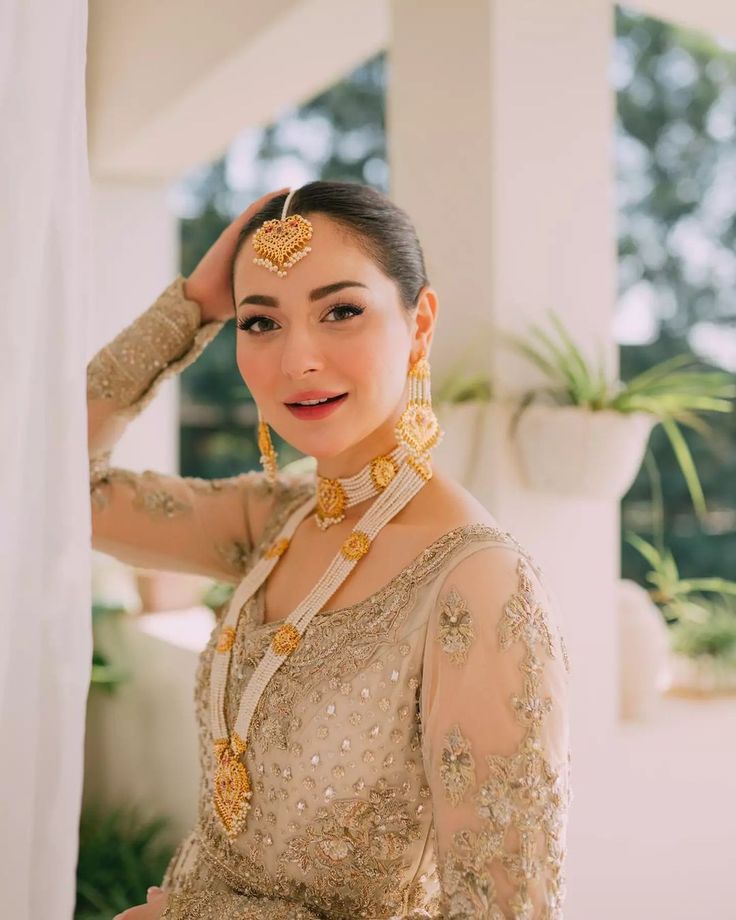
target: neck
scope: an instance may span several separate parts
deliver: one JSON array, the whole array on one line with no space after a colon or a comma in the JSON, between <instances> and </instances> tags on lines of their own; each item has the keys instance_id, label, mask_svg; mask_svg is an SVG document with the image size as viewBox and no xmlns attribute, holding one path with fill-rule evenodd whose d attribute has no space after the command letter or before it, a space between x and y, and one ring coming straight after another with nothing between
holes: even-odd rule
<instances>
[{"instance_id":1,"label":"neck","mask_svg":"<svg viewBox=\"0 0 736 920\"><path fill-rule=\"evenodd\" d=\"M379 439L372 439L370 444L363 444L355 445L335 457L317 459L317 475L321 477L336 479L348 478L360 472L371 460L380 455L388 454L398 445L394 432L389 432Z\"/></svg>"}]
</instances>

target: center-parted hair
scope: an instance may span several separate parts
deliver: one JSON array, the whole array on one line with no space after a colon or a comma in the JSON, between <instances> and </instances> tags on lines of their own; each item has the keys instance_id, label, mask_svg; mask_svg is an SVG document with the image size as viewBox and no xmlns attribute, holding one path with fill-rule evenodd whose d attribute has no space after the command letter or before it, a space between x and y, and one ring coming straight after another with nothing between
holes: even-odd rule
<instances>
[{"instance_id":1,"label":"center-parted hair","mask_svg":"<svg viewBox=\"0 0 736 920\"><path fill-rule=\"evenodd\" d=\"M322 214L335 221L397 286L404 306L408 310L415 309L421 288L429 284L422 249L412 222L407 213L383 194L370 186L350 182L313 181L298 189L291 201L288 213L311 214ZM279 219L287 196L283 194L272 199L241 229L232 258L230 273L233 304L235 303L234 286L235 266L246 240L267 220Z\"/></svg>"}]
</instances>

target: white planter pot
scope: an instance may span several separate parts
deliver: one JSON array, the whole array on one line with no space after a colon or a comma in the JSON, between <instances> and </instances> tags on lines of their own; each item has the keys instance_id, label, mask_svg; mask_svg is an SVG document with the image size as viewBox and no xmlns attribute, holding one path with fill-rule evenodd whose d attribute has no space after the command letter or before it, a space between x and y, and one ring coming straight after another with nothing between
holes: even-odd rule
<instances>
[{"instance_id":1,"label":"white planter pot","mask_svg":"<svg viewBox=\"0 0 736 920\"><path fill-rule=\"evenodd\" d=\"M674 695L700 697L730 695L736 695L736 664L708 655L704 655L694 658L672 652L671 660L672 678L669 692Z\"/></svg>"},{"instance_id":2,"label":"white planter pot","mask_svg":"<svg viewBox=\"0 0 736 920\"><path fill-rule=\"evenodd\" d=\"M432 458L438 469L450 476L467 488L472 483L478 464L484 426L487 418L488 402L468 401L469 402L437 404L432 407L444 433L442 440L432 451Z\"/></svg>"},{"instance_id":3,"label":"white planter pot","mask_svg":"<svg viewBox=\"0 0 736 920\"><path fill-rule=\"evenodd\" d=\"M657 418L648 413L623 414L612 410L595 411L575 406L553 406L538 404L528 406L521 412L514 435L521 470L529 486L538 490L595 499L620 499L631 485L640 467L650 432L657 422Z\"/></svg>"},{"instance_id":4,"label":"white planter pot","mask_svg":"<svg viewBox=\"0 0 736 920\"><path fill-rule=\"evenodd\" d=\"M668 677L669 651L669 633L661 613L649 596L648 592L634 581L624 579L619 581L617 601L619 646L619 712L622 719L645 721L654 718L661 698L661 691L666 688Z\"/></svg>"}]
</instances>

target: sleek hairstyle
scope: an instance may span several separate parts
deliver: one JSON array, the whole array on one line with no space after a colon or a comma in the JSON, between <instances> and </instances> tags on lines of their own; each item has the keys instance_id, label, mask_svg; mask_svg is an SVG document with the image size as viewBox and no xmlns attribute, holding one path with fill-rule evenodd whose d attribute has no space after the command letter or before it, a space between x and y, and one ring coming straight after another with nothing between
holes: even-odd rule
<instances>
[{"instance_id":1,"label":"sleek hairstyle","mask_svg":"<svg viewBox=\"0 0 736 920\"><path fill-rule=\"evenodd\" d=\"M412 222L406 212L377 190L369 186L356 183L329 181L313 181L300 188L294 195L290 204L289 213L311 214L318 213L325 215L340 225L389 278L396 282L404 307L410 311L416 307L420 291L428 282L422 249ZM283 194L272 199L241 229L232 258L230 274L233 303L235 307L234 280L235 266L240 252L248 236L254 233L265 221L280 218L287 195Z\"/></svg>"}]
</instances>

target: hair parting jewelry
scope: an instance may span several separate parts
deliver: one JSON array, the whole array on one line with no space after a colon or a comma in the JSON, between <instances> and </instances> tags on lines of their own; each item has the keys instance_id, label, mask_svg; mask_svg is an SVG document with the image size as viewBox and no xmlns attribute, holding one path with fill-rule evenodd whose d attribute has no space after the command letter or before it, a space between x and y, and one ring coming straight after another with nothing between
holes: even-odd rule
<instances>
[{"instance_id":1,"label":"hair parting jewelry","mask_svg":"<svg viewBox=\"0 0 736 920\"><path fill-rule=\"evenodd\" d=\"M253 236L252 245L256 255L253 262L264 267L282 277L286 276L288 268L292 267L312 250L307 244L312 239L313 229L311 222L302 215L294 214L287 217L288 208L297 189L292 189L285 201L280 219L265 221Z\"/></svg>"}]
</instances>

